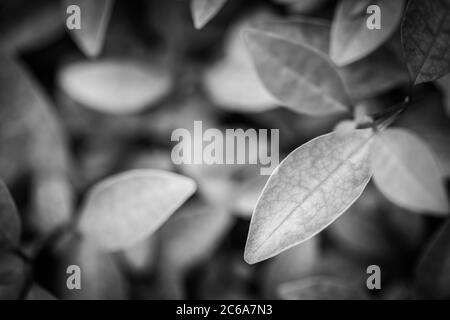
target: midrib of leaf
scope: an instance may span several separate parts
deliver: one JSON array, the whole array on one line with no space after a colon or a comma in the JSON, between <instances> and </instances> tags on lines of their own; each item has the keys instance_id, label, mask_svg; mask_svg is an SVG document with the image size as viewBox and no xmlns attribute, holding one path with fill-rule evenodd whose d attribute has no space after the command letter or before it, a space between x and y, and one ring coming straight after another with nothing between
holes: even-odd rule
<instances>
[{"instance_id":1,"label":"midrib of leaf","mask_svg":"<svg viewBox=\"0 0 450 320\"><path fill-rule=\"evenodd\" d=\"M444 2L445 12L440 18L439 26L437 31L433 36L433 38L431 44L427 50L426 54L422 60L421 64L420 65L419 71L415 77L414 80L414 84L417 80L417 79L422 72L423 69L425 64L429 57L439 34L441 33L447 14L449 14L450 8L445 5L445 3ZM443 3L440 0L439 3Z\"/></svg>"},{"instance_id":2,"label":"midrib of leaf","mask_svg":"<svg viewBox=\"0 0 450 320\"><path fill-rule=\"evenodd\" d=\"M315 84L307 81L308 78L294 70L284 63L281 59L277 59L275 55L274 55L269 51L267 55L273 60L278 61L282 68L289 73L293 75L313 91L319 96L323 97L327 102L333 105L338 105L342 111L348 111L345 106L342 102L326 94ZM293 41L286 40L285 38L279 37L273 37L275 38L286 41L294 45L301 47L303 46L306 49L312 51L317 54L322 58L324 58L322 53L318 50L316 50L308 46L299 45L299 44ZM332 65L330 65L329 61L325 57L326 62L327 62L329 67L334 70ZM339 75L336 74L338 79L341 79ZM264 52L264 50L261 51Z\"/></svg>"},{"instance_id":3,"label":"midrib of leaf","mask_svg":"<svg viewBox=\"0 0 450 320\"><path fill-rule=\"evenodd\" d=\"M366 139L361 143L337 166L321 181L301 200L300 204L296 205L282 220L271 232L253 251L253 253L257 252L262 246L266 242L272 237L275 233L292 215L302 204L306 201L327 181L331 178L333 174L340 170L347 162L349 160L358 154L361 150L369 141L373 139L374 135L373 133L368 139Z\"/></svg>"},{"instance_id":4,"label":"midrib of leaf","mask_svg":"<svg viewBox=\"0 0 450 320\"><path fill-rule=\"evenodd\" d=\"M396 155L395 152L391 152L391 151L392 150L382 143L381 147L391 155L391 159L398 165L403 172L405 172L409 179L413 181L419 181L419 185L422 190L422 191L426 191L424 193L431 197L430 198L431 200L435 200L435 199L431 193L420 183L420 179L416 179L416 177L412 174L412 170L410 170L407 166L403 165L402 164L402 163ZM435 160L435 165L439 167L437 162Z\"/></svg>"}]
</instances>

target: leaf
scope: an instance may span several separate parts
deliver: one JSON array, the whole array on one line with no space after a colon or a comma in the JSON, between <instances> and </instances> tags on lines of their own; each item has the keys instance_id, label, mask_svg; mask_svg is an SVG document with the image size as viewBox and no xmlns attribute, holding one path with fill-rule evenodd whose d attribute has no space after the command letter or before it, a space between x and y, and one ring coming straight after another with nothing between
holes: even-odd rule
<instances>
[{"instance_id":1,"label":"leaf","mask_svg":"<svg viewBox=\"0 0 450 320\"><path fill-rule=\"evenodd\" d=\"M0 250L0 300L4 300L19 299L26 285L27 277L27 267L24 262L20 257L13 253L6 251Z\"/></svg>"},{"instance_id":2,"label":"leaf","mask_svg":"<svg viewBox=\"0 0 450 320\"><path fill-rule=\"evenodd\" d=\"M0 13L0 22L0 34L2 34L0 41L0 47L2 51L12 54L19 52L37 50L64 36L64 20L61 18L60 5L57 1L37 1L30 5L27 3L20 3L15 10L5 10Z\"/></svg>"},{"instance_id":3,"label":"leaf","mask_svg":"<svg viewBox=\"0 0 450 320\"><path fill-rule=\"evenodd\" d=\"M367 295L359 289L348 284L348 282L338 278L332 277L319 276L315 277L307 278L298 281L284 284L279 289L279 294L283 299L292 300L364 300L368 299Z\"/></svg>"},{"instance_id":4,"label":"leaf","mask_svg":"<svg viewBox=\"0 0 450 320\"><path fill-rule=\"evenodd\" d=\"M439 166L433 155L426 144L421 140L406 130L398 129L389 129L376 136L371 153L371 164L374 176L374 181L385 197L399 206L415 212L428 212L440 215L447 215L449 210L449 205L444 186L444 178Z\"/></svg>"},{"instance_id":5,"label":"leaf","mask_svg":"<svg viewBox=\"0 0 450 320\"><path fill-rule=\"evenodd\" d=\"M371 177L369 161L369 148L373 136L371 128L343 133L335 132L318 137L295 150L282 161L272 174L264 189L253 214L246 246L244 258L249 263L255 263L273 256L293 246L309 239L325 228L341 215L360 196Z\"/></svg>"},{"instance_id":6,"label":"leaf","mask_svg":"<svg viewBox=\"0 0 450 320\"><path fill-rule=\"evenodd\" d=\"M208 258L217 247L220 241L231 226L231 219L229 214L221 208L212 206L200 201L188 203L161 228L161 261L163 270L172 270L177 273L185 271L200 261Z\"/></svg>"},{"instance_id":7,"label":"leaf","mask_svg":"<svg viewBox=\"0 0 450 320\"><path fill-rule=\"evenodd\" d=\"M215 103L221 108L235 112L259 112L275 108L279 103L266 89L259 78L246 47L242 32L245 28L264 19L264 14L249 17L245 22L240 22L230 31L225 44L225 58L208 69L203 76L203 83L208 94Z\"/></svg>"},{"instance_id":8,"label":"leaf","mask_svg":"<svg viewBox=\"0 0 450 320\"><path fill-rule=\"evenodd\" d=\"M368 55L374 51L390 38L396 29L400 22L402 17L404 1L400 0L395 1L383 0L372 1L370 4L380 6L381 15L381 29L370 30L366 25L369 16L366 12L366 7L363 12L359 12L355 15L355 8L361 9L358 1L350 0L343 0L338 4L333 21L331 33L330 56L333 61L339 66L347 65L356 61Z\"/></svg>"},{"instance_id":9,"label":"leaf","mask_svg":"<svg viewBox=\"0 0 450 320\"><path fill-rule=\"evenodd\" d=\"M84 204L79 223L79 228L82 233L91 238L103 249L111 251L120 250L132 246L138 242L143 240L161 226L195 191L196 187L194 181L186 177L169 172L148 169L150 170L132 170L107 178L96 185L89 193Z\"/></svg>"},{"instance_id":10,"label":"leaf","mask_svg":"<svg viewBox=\"0 0 450 320\"><path fill-rule=\"evenodd\" d=\"M428 245L418 264L416 271L416 284L417 292L421 298L430 299L450 299L450 276L448 272L450 268L450 224L448 220L443 227L439 230Z\"/></svg>"},{"instance_id":11,"label":"leaf","mask_svg":"<svg viewBox=\"0 0 450 320\"><path fill-rule=\"evenodd\" d=\"M58 80L60 86L66 94L79 103L85 106L101 112L121 115L140 112L153 103L159 100L167 94L170 90L172 85L172 81L167 70L163 68L153 65L137 61L120 59L107 59L107 60L73 63L64 67L59 73Z\"/></svg>"},{"instance_id":12,"label":"leaf","mask_svg":"<svg viewBox=\"0 0 450 320\"><path fill-rule=\"evenodd\" d=\"M296 13L306 14L311 13L316 11L322 7L330 1L328 0L274 0L274 2L278 2L278 3L287 5L290 10Z\"/></svg>"},{"instance_id":13,"label":"leaf","mask_svg":"<svg viewBox=\"0 0 450 320\"><path fill-rule=\"evenodd\" d=\"M406 9L401 29L403 49L412 82L417 84L434 80L450 72L450 52L448 49L450 45L450 0L428 1L410 0Z\"/></svg>"},{"instance_id":14,"label":"leaf","mask_svg":"<svg viewBox=\"0 0 450 320\"><path fill-rule=\"evenodd\" d=\"M17 247L19 243L20 239L21 231L21 223L20 218L15 205L14 201L11 196L6 185L0 179L0 247L9 246Z\"/></svg>"},{"instance_id":15,"label":"leaf","mask_svg":"<svg viewBox=\"0 0 450 320\"><path fill-rule=\"evenodd\" d=\"M63 5L64 13L70 5L76 5L80 7L81 25L80 29L67 30L75 42L86 56L93 58L97 57L101 52L104 42L105 36L111 15L114 3L114 0L97 0L93 1L89 0L64 0Z\"/></svg>"},{"instance_id":16,"label":"leaf","mask_svg":"<svg viewBox=\"0 0 450 320\"><path fill-rule=\"evenodd\" d=\"M220 11L227 1L228 0L191 0L191 10L194 21L195 29L201 29Z\"/></svg>"},{"instance_id":17,"label":"leaf","mask_svg":"<svg viewBox=\"0 0 450 320\"><path fill-rule=\"evenodd\" d=\"M51 248L51 256L46 257L46 261L43 266L45 270L40 270L40 275L45 274L51 274L51 285L45 282L41 283L51 290L57 298L64 300L116 300L125 298L127 286L124 278L115 260L92 242L86 239L81 239L67 234L62 239ZM66 283L71 282L70 275L76 275L76 272L67 273L68 266L78 266L81 277L81 288L78 290L69 289Z\"/></svg>"},{"instance_id":18,"label":"leaf","mask_svg":"<svg viewBox=\"0 0 450 320\"><path fill-rule=\"evenodd\" d=\"M341 67L333 66L339 74L350 97L354 100L359 100L374 96L391 89L396 86L409 83L409 78L408 73L402 62L395 56L394 52L385 48L380 48L370 55L361 60L346 66ZM270 21L264 24L257 26L266 32L303 46L307 46L319 50L323 59L329 60L328 56L330 37L330 25L327 21L313 18L299 18L283 21Z\"/></svg>"},{"instance_id":19,"label":"leaf","mask_svg":"<svg viewBox=\"0 0 450 320\"><path fill-rule=\"evenodd\" d=\"M281 101L283 105L297 112L316 116L339 112L346 112L349 101L339 75L330 62L315 50L310 47L301 45L260 30L249 29L246 33L249 49L260 78L268 90Z\"/></svg>"},{"instance_id":20,"label":"leaf","mask_svg":"<svg viewBox=\"0 0 450 320\"><path fill-rule=\"evenodd\" d=\"M147 273L151 272L154 268L156 264L158 256L159 243L158 239L154 234L146 239L137 243L133 246L124 250L122 254L122 258L127 268L131 271L135 273Z\"/></svg>"}]
</instances>

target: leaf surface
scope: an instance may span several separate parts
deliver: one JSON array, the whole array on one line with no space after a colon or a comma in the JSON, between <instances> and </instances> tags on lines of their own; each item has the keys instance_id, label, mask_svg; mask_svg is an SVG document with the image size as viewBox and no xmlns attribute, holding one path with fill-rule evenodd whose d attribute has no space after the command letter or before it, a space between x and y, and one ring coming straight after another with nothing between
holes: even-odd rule
<instances>
[{"instance_id":1,"label":"leaf surface","mask_svg":"<svg viewBox=\"0 0 450 320\"><path fill-rule=\"evenodd\" d=\"M356 61L368 55L381 46L384 42L388 40L400 23L403 11L404 0L393 1L385 0L378 0L370 2L371 5L379 5L381 13L381 29L370 30L366 24L369 16L366 12L367 7L361 10L361 2L352 0L343 0L337 6L332 26L331 34L330 57L339 66L347 65Z\"/></svg>"},{"instance_id":2,"label":"leaf surface","mask_svg":"<svg viewBox=\"0 0 450 320\"><path fill-rule=\"evenodd\" d=\"M89 193L86 199L79 223L79 228L81 232L91 238L102 248L112 251L127 248L143 240L161 226L195 191L196 187L194 181L186 177L174 173L149 169L147 170L135 170L126 172L107 178L96 185Z\"/></svg>"},{"instance_id":3,"label":"leaf surface","mask_svg":"<svg viewBox=\"0 0 450 320\"><path fill-rule=\"evenodd\" d=\"M19 243L21 231L21 223L20 218L15 205L14 201L11 196L6 185L0 179L0 246L11 246L9 245L17 246Z\"/></svg>"},{"instance_id":4,"label":"leaf surface","mask_svg":"<svg viewBox=\"0 0 450 320\"><path fill-rule=\"evenodd\" d=\"M449 209L449 205L444 186L444 175L428 146L420 139L406 130L398 129L389 129L376 136L371 153L371 164L376 185L387 198L396 204L406 209L418 212L428 212L443 215L448 214Z\"/></svg>"},{"instance_id":5,"label":"leaf surface","mask_svg":"<svg viewBox=\"0 0 450 320\"><path fill-rule=\"evenodd\" d=\"M97 57L102 50L106 34L114 3L114 0L63 0L63 8L65 12L69 6L76 5L80 7L81 23L81 28L77 29L67 30L73 39L86 56L93 58Z\"/></svg>"},{"instance_id":6,"label":"leaf surface","mask_svg":"<svg viewBox=\"0 0 450 320\"><path fill-rule=\"evenodd\" d=\"M411 0L408 4L404 17L401 28L403 49L412 82L417 84L434 80L450 72L450 0L429 1Z\"/></svg>"},{"instance_id":7,"label":"leaf surface","mask_svg":"<svg viewBox=\"0 0 450 320\"><path fill-rule=\"evenodd\" d=\"M247 241L244 258L248 263L255 263L273 256L293 246L309 239L325 228L341 215L361 194L371 177L369 157L371 140L373 136L371 128L342 133L335 132L318 137L303 145L295 150L283 160L271 176L264 189L253 214Z\"/></svg>"},{"instance_id":8,"label":"leaf surface","mask_svg":"<svg viewBox=\"0 0 450 320\"><path fill-rule=\"evenodd\" d=\"M220 11L227 1L228 0L191 0L191 10L194 21L194 24L197 29L201 29Z\"/></svg>"}]
</instances>

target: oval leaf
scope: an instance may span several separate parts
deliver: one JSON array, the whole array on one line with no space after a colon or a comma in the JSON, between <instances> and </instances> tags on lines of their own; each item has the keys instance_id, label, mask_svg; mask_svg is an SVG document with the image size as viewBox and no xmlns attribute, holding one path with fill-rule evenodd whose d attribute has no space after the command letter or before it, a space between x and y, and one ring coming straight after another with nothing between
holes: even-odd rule
<instances>
[{"instance_id":1,"label":"oval leaf","mask_svg":"<svg viewBox=\"0 0 450 320\"><path fill-rule=\"evenodd\" d=\"M227 0L191 0L191 10L194 22L195 28L200 29L204 27L221 9L225 4Z\"/></svg>"},{"instance_id":2,"label":"oval leaf","mask_svg":"<svg viewBox=\"0 0 450 320\"><path fill-rule=\"evenodd\" d=\"M95 186L90 192L85 202L79 224L81 232L96 241L98 245L107 250L120 250L131 246L143 240L162 225L195 191L196 187L194 181L186 177L174 173L156 170L135 170L119 174L104 180Z\"/></svg>"},{"instance_id":3,"label":"oval leaf","mask_svg":"<svg viewBox=\"0 0 450 320\"><path fill-rule=\"evenodd\" d=\"M434 80L450 72L450 40L450 0L432 1L410 0L407 7L401 28L403 48L411 78L413 83L417 84Z\"/></svg>"},{"instance_id":4,"label":"oval leaf","mask_svg":"<svg viewBox=\"0 0 450 320\"><path fill-rule=\"evenodd\" d=\"M404 0L389 1L391 0L378 0L364 3L368 4L362 11L360 1L348 0L343 0L337 6L332 26L331 34L330 57L339 66L347 65L360 59L368 55L380 46L391 37L401 20ZM381 29L369 29L366 24L370 15L366 14L366 10L369 5L378 5L380 8Z\"/></svg>"},{"instance_id":5,"label":"oval leaf","mask_svg":"<svg viewBox=\"0 0 450 320\"><path fill-rule=\"evenodd\" d=\"M409 210L419 212L423 211L438 214L448 214L449 210L449 205L444 186L444 180L443 173L428 146L418 138L406 130L398 129L389 129L376 136L371 153L371 164L376 185L387 198L396 204Z\"/></svg>"},{"instance_id":6,"label":"oval leaf","mask_svg":"<svg viewBox=\"0 0 450 320\"><path fill-rule=\"evenodd\" d=\"M5 246L16 246L19 244L21 231L21 225L20 218L17 211L14 201L11 196L6 185L0 179L0 247Z\"/></svg>"},{"instance_id":7,"label":"oval leaf","mask_svg":"<svg viewBox=\"0 0 450 320\"><path fill-rule=\"evenodd\" d=\"M373 136L371 128L342 133L336 132L321 136L294 150L278 167L271 176L264 189L256 207L252 218L244 256L247 263L254 263L271 257L314 236L338 218L361 194L371 177L369 161L369 147Z\"/></svg>"},{"instance_id":8,"label":"oval leaf","mask_svg":"<svg viewBox=\"0 0 450 320\"><path fill-rule=\"evenodd\" d=\"M310 47L301 45L276 36L270 33L254 29L249 29L246 34L249 49L260 78L268 90L286 106L297 112L313 115L324 115L332 113L348 111L346 107L349 103L341 78L330 62L320 53Z\"/></svg>"},{"instance_id":9,"label":"oval leaf","mask_svg":"<svg viewBox=\"0 0 450 320\"><path fill-rule=\"evenodd\" d=\"M79 103L86 106L101 112L105 112L115 114L125 114L139 112L167 94L171 87L171 80L167 72L162 68L130 60L105 60L101 61L83 62L71 64L63 68L59 74L59 84L66 94Z\"/></svg>"},{"instance_id":10,"label":"oval leaf","mask_svg":"<svg viewBox=\"0 0 450 320\"><path fill-rule=\"evenodd\" d=\"M80 10L81 22L80 29L76 29L68 30L73 39L86 56L93 58L98 56L102 49L114 2L114 0L63 0L63 6L64 12L67 16L71 13L66 13L68 6L75 5L79 6Z\"/></svg>"}]
</instances>

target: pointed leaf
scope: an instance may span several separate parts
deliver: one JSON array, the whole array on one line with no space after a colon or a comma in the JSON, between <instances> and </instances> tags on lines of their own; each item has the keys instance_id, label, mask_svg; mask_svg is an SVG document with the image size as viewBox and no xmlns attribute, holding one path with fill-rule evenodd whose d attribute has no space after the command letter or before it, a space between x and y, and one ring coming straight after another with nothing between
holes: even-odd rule
<instances>
[{"instance_id":1,"label":"pointed leaf","mask_svg":"<svg viewBox=\"0 0 450 320\"><path fill-rule=\"evenodd\" d=\"M428 1L414 0L410 0L408 4L402 24L401 30L403 47L412 82L417 84L434 80L450 72L450 40L450 0Z\"/></svg>"},{"instance_id":2,"label":"pointed leaf","mask_svg":"<svg viewBox=\"0 0 450 320\"><path fill-rule=\"evenodd\" d=\"M450 268L450 223L448 220L443 227L438 232L426 248L424 254L420 260L416 270L416 287L421 298L430 299L450 299L450 275L448 271Z\"/></svg>"},{"instance_id":3,"label":"pointed leaf","mask_svg":"<svg viewBox=\"0 0 450 320\"><path fill-rule=\"evenodd\" d=\"M322 54L308 46L304 46L256 29L249 29L246 34L249 49L260 78L268 90L281 101L283 105L301 113L312 115L324 115L339 112L346 112L349 101L339 75L332 65Z\"/></svg>"},{"instance_id":4,"label":"pointed leaf","mask_svg":"<svg viewBox=\"0 0 450 320\"><path fill-rule=\"evenodd\" d=\"M420 212L427 212L444 215L448 214L449 210L449 204L445 190L443 173L428 146L420 139L406 130L398 129L388 129L377 136L372 147L371 156L371 164L376 185L387 198L396 204L409 210Z\"/></svg>"},{"instance_id":5,"label":"pointed leaf","mask_svg":"<svg viewBox=\"0 0 450 320\"><path fill-rule=\"evenodd\" d=\"M369 16L366 12L367 7L360 11L360 1L348 0L343 0L337 6L333 22L331 34L330 57L339 66L347 65L356 61L368 55L389 39L396 29L402 18L404 0L398 0L394 1L386 0L381 0L371 1L370 4L380 6L381 15L381 29L370 30L366 24Z\"/></svg>"},{"instance_id":6,"label":"pointed leaf","mask_svg":"<svg viewBox=\"0 0 450 320\"><path fill-rule=\"evenodd\" d=\"M160 99L169 92L172 82L166 69L132 60L100 60L102 61L82 62L74 63L66 66L59 72L59 85L67 95L79 103L98 111L114 114L126 114L139 112Z\"/></svg>"},{"instance_id":7,"label":"pointed leaf","mask_svg":"<svg viewBox=\"0 0 450 320\"><path fill-rule=\"evenodd\" d=\"M69 5L76 5L80 7L81 23L81 29L76 29L68 30L73 39L83 52L87 56L91 58L97 57L101 52L114 3L114 0L63 0L63 7L65 13Z\"/></svg>"},{"instance_id":8,"label":"pointed leaf","mask_svg":"<svg viewBox=\"0 0 450 320\"><path fill-rule=\"evenodd\" d=\"M90 192L86 199L79 223L79 227L82 233L96 241L98 245L107 250L119 250L133 245L143 240L161 226L195 191L196 187L194 181L186 177L169 172L148 169L128 171L106 179L96 185Z\"/></svg>"},{"instance_id":9,"label":"pointed leaf","mask_svg":"<svg viewBox=\"0 0 450 320\"><path fill-rule=\"evenodd\" d=\"M314 236L334 221L360 196L371 176L369 161L369 148L373 136L371 128L342 133L334 132L317 138L296 149L284 159L270 177L260 197L252 218L244 256L247 262L254 263L271 257Z\"/></svg>"},{"instance_id":10,"label":"pointed leaf","mask_svg":"<svg viewBox=\"0 0 450 320\"><path fill-rule=\"evenodd\" d=\"M225 4L227 0L191 0L191 10L194 21L195 28L200 29L204 27L222 8Z\"/></svg>"}]
</instances>

